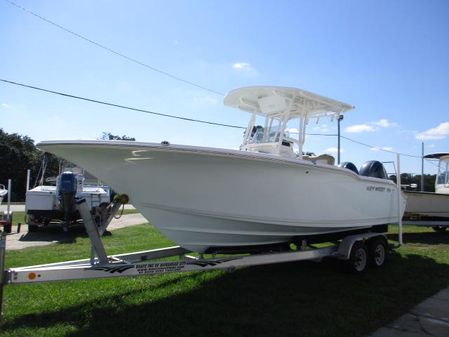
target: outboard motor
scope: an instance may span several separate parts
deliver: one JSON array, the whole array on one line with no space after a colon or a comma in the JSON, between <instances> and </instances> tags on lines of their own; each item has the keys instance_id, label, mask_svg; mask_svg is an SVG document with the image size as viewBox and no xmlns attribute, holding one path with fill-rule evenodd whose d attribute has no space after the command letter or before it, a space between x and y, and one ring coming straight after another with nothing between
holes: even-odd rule
<instances>
[{"instance_id":1,"label":"outboard motor","mask_svg":"<svg viewBox=\"0 0 449 337\"><path fill-rule=\"evenodd\" d=\"M344 168L345 168L352 171L357 174L359 174L359 172L356 166L351 162L344 162L340 164L337 166Z\"/></svg>"},{"instance_id":2,"label":"outboard motor","mask_svg":"<svg viewBox=\"0 0 449 337\"><path fill-rule=\"evenodd\" d=\"M360 175L369 177L373 177L383 179L388 179L388 176L384 167L382 163L378 161L366 161L362 166L359 171Z\"/></svg>"},{"instance_id":3,"label":"outboard motor","mask_svg":"<svg viewBox=\"0 0 449 337\"><path fill-rule=\"evenodd\" d=\"M58 178L57 196L60 203L60 209L64 215L64 221L65 223L63 228L66 230L69 223L71 219L71 215L76 211L75 197L77 192L77 180L75 174L71 172L63 172Z\"/></svg>"}]
</instances>

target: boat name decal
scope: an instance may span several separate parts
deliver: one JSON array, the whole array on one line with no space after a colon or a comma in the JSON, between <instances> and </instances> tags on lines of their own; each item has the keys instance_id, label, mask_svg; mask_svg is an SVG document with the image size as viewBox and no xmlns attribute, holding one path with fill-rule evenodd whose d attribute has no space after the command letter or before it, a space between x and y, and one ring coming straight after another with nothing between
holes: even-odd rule
<instances>
[{"instance_id":1,"label":"boat name decal","mask_svg":"<svg viewBox=\"0 0 449 337\"><path fill-rule=\"evenodd\" d=\"M366 189L367 191L384 192L392 192L392 189L391 188L381 187L371 186L367 186Z\"/></svg>"}]
</instances>

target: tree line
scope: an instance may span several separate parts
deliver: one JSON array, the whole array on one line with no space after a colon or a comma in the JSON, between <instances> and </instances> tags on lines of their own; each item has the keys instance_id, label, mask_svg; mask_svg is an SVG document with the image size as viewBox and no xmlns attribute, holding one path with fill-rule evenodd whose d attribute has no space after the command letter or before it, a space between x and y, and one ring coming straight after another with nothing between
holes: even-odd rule
<instances>
[{"instance_id":1,"label":"tree line","mask_svg":"<svg viewBox=\"0 0 449 337\"><path fill-rule=\"evenodd\" d=\"M0 129L0 183L6 186L8 178L12 180L11 201L24 201L26 189L27 170L31 169L31 181L34 185L44 154L44 153L36 148L33 139L27 136L23 136L16 133L9 134ZM48 172L57 174L59 165L56 156L49 156L48 165Z\"/></svg>"},{"instance_id":2,"label":"tree line","mask_svg":"<svg viewBox=\"0 0 449 337\"><path fill-rule=\"evenodd\" d=\"M401 183L402 187L406 190L412 190L421 191L421 175L416 175L408 173L401 173ZM423 191L430 192L435 192L435 183L436 175L424 174L424 186ZM396 182L396 175L391 175L390 178L392 181Z\"/></svg>"}]
</instances>

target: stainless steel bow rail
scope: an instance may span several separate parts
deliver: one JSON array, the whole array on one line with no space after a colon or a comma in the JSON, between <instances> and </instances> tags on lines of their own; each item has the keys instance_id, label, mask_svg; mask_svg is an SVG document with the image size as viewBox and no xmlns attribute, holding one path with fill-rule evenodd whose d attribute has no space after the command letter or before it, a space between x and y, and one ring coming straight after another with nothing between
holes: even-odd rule
<instances>
[{"instance_id":1,"label":"stainless steel bow rail","mask_svg":"<svg viewBox=\"0 0 449 337\"><path fill-rule=\"evenodd\" d=\"M241 267L306 260L320 260L325 257L334 257L344 260L348 260L354 271L359 272L363 271L369 263L376 266L382 266L388 252L387 238L382 234L371 232L352 235L347 236L337 243L323 248L311 248L304 239L298 250L271 252L249 255L228 255L224 257L218 257L204 258L203 254L198 257L186 255L191 252L179 246L108 256L104 247L101 236L120 207L127 197L123 197L115 200L109 209L107 216L101 217L104 221L96 222L90 213L85 201L81 200L77 206L83 219L91 244L91 257L88 259L22 267L4 270L6 239L5 233L0 233L0 311L2 307L3 298L2 293L4 285L70 280L152 275L174 272L206 271L220 269L229 271ZM161 260L169 257L178 257L178 260ZM380 249L383 254L375 253Z\"/></svg>"}]
</instances>

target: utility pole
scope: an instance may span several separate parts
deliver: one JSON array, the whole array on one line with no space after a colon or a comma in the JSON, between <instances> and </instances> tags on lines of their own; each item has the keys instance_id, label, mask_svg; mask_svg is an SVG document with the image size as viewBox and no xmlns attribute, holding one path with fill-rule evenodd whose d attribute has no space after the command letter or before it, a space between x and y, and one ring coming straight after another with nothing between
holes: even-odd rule
<instances>
[{"instance_id":1,"label":"utility pole","mask_svg":"<svg viewBox=\"0 0 449 337\"><path fill-rule=\"evenodd\" d=\"M338 154L337 163L339 166L340 162L340 125L341 119L342 121L344 117L343 115L339 115L337 119L338 125Z\"/></svg>"},{"instance_id":2,"label":"utility pole","mask_svg":"<svg viewBox=\"0 0 449 337\"><path fill-rule=\"evenodd\" d=\"M422 158L421 167L421 192L424 191L424 142L422 142L422 156L421 160Z\"/></svg>"}]
</instances>

